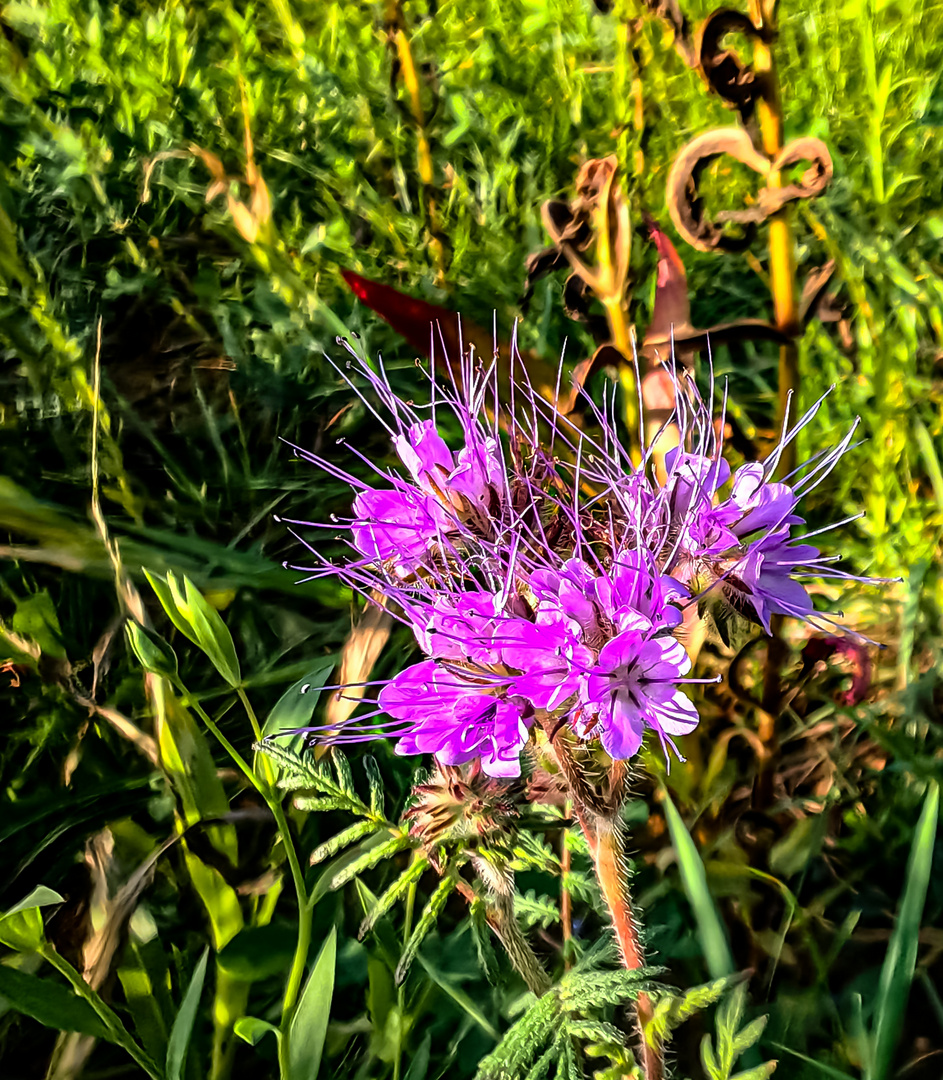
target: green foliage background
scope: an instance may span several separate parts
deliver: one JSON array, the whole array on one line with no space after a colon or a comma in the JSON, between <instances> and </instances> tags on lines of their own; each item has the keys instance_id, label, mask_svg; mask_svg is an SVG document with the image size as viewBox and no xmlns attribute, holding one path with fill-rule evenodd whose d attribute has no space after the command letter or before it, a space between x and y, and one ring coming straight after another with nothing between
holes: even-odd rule
<instances>
[{"instance_id":1,"label":"green foliage background","mask_svg":"<svg viewBox=\"0 0 943 1080\"><path fill-rule=\"evenodd\" d=\"M155 735L153 701L119 631L121 584L89 508L96 482L109 538L161 630L170 635L141 570L185 572L221 611L235 639L247 691L263 715L288 688L334 658L350 627L352 597L327 583L298 584L281 566L299 547L274 515L319 521L346 507L343 487L293 459L286 441L350 460L334 441L342 436L379 460L389 453L384 434L324 361L339 335L357 334L368 356L382 351L404 391L416 385L412 351L350 295L339 273L348 267L508 332L520 310L526 255L544 245L540 204L567 194L584 159L617 153L633 210L667 223L663 187L674 154L692 136L733 119L674 53L662 24L629 1L602 15L589 0L473 0L405 3L402 14L421 79L434 182L424 189L417 171L417 132L386 34L386 3L39 0L0 6L0 597L8 675L2 677L0 908L7 909L41 882L67 895L69 918L87 930L87 841L110 828L109 879L115 888L174 831L175 810L194 823L244 805L236 776L215 773L200 728L176 705L180 775L153 766L92 703ZM669 781L702 854L738 967L754 967L753 1004L772 1018L764 1037L784 1076L877 1075L867 1058L879 979L917 820L940 766L941 462L943 11L932 2L783 0L777 44L787 135L817 134L831 150L836 176L824 197L793 212L800 275L834 257L837 323L814 323L801 343L802 403L837 385L803 448L812 451L861 415L866 441L816 495L814 518L866 512L840 536L850 566L903 581L843 598L850 619L891 647L876 662L871 698L856 707L835 704L841 671L804 690L783 723L782 798L765 818L748 811L755 762L731 728L754 725L756 706L706 700L703 731ZM159 1050L205 945L239 947L212 979L216 1005L268 1017L291 956L291 901L235 889L281 871L269 827L251 822L164 859L121 947L113 1002ZM506 970L493 986L481 976L464 908L448 906L433 948L402 991L393 987L396 941L356 940L358 886L324 890L314 913L317 942L338 926L338 974L325 1050L333 1077L471 1075L509 1023L521 990ZM704 980L706 947L667 833L661 797L646 773L631 808L639 847L637 883L655 956L683 986ZM683 248L696 326L770 313L762 230L753 261ZM942 1051L943 1012L938 991L942 890L932 878L897 1065ZM776 351L749 347L715 356L715 374L730 376L732 412L745 433L768 431L775 411ZM271 199L271 222L249 243L221 197L205 201L212 176L191 146L216 156L230 177L248 178L244 122ZM520 328L522 343L549 360L587 355L593 343L561 310L561 280L543 281ZM197 1016L189 1061L256 1077L275 1067L272 1046L236 1044L212 1021L209 995ZM243 752L253 733L209 662L177 637L182 678ZM8 1009L0 1020L0 1056L6 1075L43 1076L55 1035ZM551 965L558 920L555 854L546 873L524 869L520 912L548 934ZM632 255L642 316L654 298L654 253L639 231ZM376 748L390 803L400 809L414 766ZM298 812L294 820L306 853L346 824ZM118 1049L99 1045L85 1075L140 1075ZM712 191L731 204L749 195L748 176L715 173ZM101 323L100 450L93 468L94 358ZM211 885L225 899L235 932L207 923ZM680 1068L696 1074L697 1031L678 1050ZM395 637L378 670L392 672L409 643ZM579 897L587 936L601 929L589 895ZM378 891L391 879L383 865L360 886ZM785 770L805 766L816 783L806 788ZM635 122L634 79L641 80L643 124ZM701 1L684 5L693 23L710 9ZM68 954L70 934L61 917L56 946ZM225 875L211 862L231 843ZM134 997L145 972L154 992ZM403 937L402 912L385 929Z\"/></svg>"}]
</instances>

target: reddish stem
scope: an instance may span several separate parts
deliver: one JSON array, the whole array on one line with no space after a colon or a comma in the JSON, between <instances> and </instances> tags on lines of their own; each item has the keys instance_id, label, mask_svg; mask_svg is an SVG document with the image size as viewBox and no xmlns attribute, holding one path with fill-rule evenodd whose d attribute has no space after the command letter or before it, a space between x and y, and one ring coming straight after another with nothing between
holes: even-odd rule
<instances>
[{"instance_id":1,"label":"reddish stem","mask_svg":"<svg viewBox=\"0 0 943 1080\"><path fill-rule=\"evenodd\" d=\"M645 957L632 907L626 875L625 852L621 822L617 816L601 816L578 806L576 811L591 851L602 895L608 909L624 966L628 970L638 970L645 967ZM649 1044L645 1036L645 1029L653 1015L653 1001L647 993L640 993L636 1000L636 1012L641 1060L645 1080L664 1080L663 1062L660 1048Z\"/></svg>"}]
</instances>

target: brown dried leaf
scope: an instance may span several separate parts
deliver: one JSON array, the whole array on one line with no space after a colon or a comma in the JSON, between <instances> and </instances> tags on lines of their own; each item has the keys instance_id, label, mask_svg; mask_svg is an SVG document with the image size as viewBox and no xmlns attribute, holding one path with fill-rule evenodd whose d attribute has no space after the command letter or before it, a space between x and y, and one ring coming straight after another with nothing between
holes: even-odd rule
<instances>
[{"instance_id":1,"label":"brown dried leaf","mask_svg":"<svg viewBox=\"0 0 943 1080\"><path fill-rule=\"evenodd\" d=\"M711 89L722 97L727 105L738 109L744 123L753 115L756 100L762 95L762 81L750 67L742 62L734 50L723 47L724 37L733 34L740 34L752 39L769 40L769 33L757 28L748 16L734 9L720 8L711 13L701 25L697 35L695 49L700 70Z\"/></svg>"},{"instance_id":2,"label":"brown dried leaf","mask_svg":"<svg viewBox=\"0 0 943 1080\"><path fill-rule=\"evenodd\" d=\"M384 597L375 596L351 631L343 647L336 682L341 685L364 683L369 677L378 658L389 638L392 625L392 617L386 609ZM326 706L326 724L333 726L345 723L357 706L365 691L365 686L351 685L342 693L332 694Z\"/></svg>"},{"instance_id":3,"label":"brown dried leaf","mask_svg":"<svg viewBox=\"0 0 943 1080\"><path fill-rule=\"evenodd\" d=\"M756 226L794 200L814 197L822 193L832 177L832 164L829 152L822 141L811 136L797 139L787 144L772 161L755 148L748 133L741 128L728 127L709 131L689 142L679 153L669 173L666 196L672 221L684 239L699 250L743 251L752 240ZM706 218L698 190L698 176L710 161L727 154L766 178L772 172L781 172L805 160L811 164L798 182L775 187L766 186L760 189L753 205L743 209L717 213L715 222ZM744 234L739 237L730 236L723 227L727 222L744 226Z\"/></svg>"}]
</instances>

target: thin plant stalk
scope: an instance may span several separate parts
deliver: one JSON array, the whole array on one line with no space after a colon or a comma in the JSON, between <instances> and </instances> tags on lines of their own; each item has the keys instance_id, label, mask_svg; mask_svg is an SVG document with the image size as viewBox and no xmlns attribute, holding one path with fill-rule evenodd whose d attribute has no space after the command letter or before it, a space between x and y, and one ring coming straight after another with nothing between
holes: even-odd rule
<instances>
[{"instance_id":1,"label":"thin plant stalk","mask_svg":"<svg viewBox=\"0 0 943 1080\"><path fill-rule=\"evenodd\" d=\"M788 332L794 328L798 317L795 275L794 243L788 209L784 208L769 219L770 282L776 326ZM762 79L764 91L757 103L757 116L764 153L773 160L782 148L782 111L777 73L771 46L757 38L754 45L753 71ZM792 339L780 348L778 392L779 396L778 419L782 423L790 394L799 391L798 345ZM749 0L749 15L756 26L773 22L775 4L767 0ZM784 450L779 465L780 475L787 475L795 469L795 443L791 442ZM772 189L782 187L783 179L780 170L770 170L766 185Z\"/></svg>"},{"instance_id":2,"label":"thin plant stalk","mask_svg":"<svg viewBox=\"0 0 943 1080\"><path fill-rule=\"evenodd\" d=\"M768 647L758 731L766 752L760 761L757 794L758 809L770 805L773 795L771 766L776 750L776 726L781 700L780 672L786 658L786 649L780 634L782 619L777 617L772 620L770 641ZM787 332L794 329L798 316L795 277L794 243L788 210L784 208L769 220L770 282L776 325ZM782 149L782 113L777 73L772 50L766 42L757 39L754 46L754 70L763 81L764 91L757 104L757 115L764 152L772 160ZM780 347L779 366L777 427L783 424L790 397L799 391L800 381L798 347L793 337ZM749 0L749 13L755 25L774 22L775 0ZM792 440L784 450L779 465L780 476L792 473L796 464L796 443ZM770 170L767 183L770 188L782 187L782 176L779 170Z\"/></svg>"},{"instance_id":3,"label":"thin plant stalk","mask_svg":"<svg viewBox=\"0 0 943 1080\"><path fill-rule=\"evenodd\" d=\"M260 778L229 741L203 707L193 699L183 684L178 681L178 688L189 699L190 704L227 752L240 770L263 798L273 815L285 852L298 904L298 931L295 950L283 999L278 1056L282 1077L288 1076L289 1050L289 1028L303 981L312 938L313 911L306 890L303 873L285 813L273 781L270 763L265 763L266 775ZM243 689L239 688L237 692L245 708L257 739L261 739L261 728L255 713Z\"/></svg>"},{"instance_id":4,"label":"thin plant stalk","mask_svg":"<svg viewBox=\"0 0 943 1080\"><path fill-rule=\"evenodd\" d=\"M586 807L577 807L576 812L590 846L597 878L603 898L606 904L624 967L628 970L638 970L645 967L645 958L627 879L623 824L617 813L611 816L595 814ZM663 1080L664 1064L660 1047L650 1045L644 1031L653 1017L654 1005L648 994L640 993L636 1000L636 1015L642 1068L645 1080Z\"/></svg>"},{"instance_id":5,"label":"thin plant stalk","mask_svg":"<svg viewBox=\"0 0 943 1080\"><path fill-rule=\"evenodd\" d=\"M568 796L588 846L603 899L607 908L624 967L632 971L643 969L646 965L628 882L623 826L621 818L625 775L622 763L616 763L610 771L608 792L603 796L588 785L579 762L575 760L570 747L549 718L543 717L540 723L548 737L548 746L569 789ZM661 1047L647 1042L645 1030L653 1016L653 1002L647 994L640 993L635 1002L641 1061L645 1080L664 1080L664 1063Z\"/></svg>"}]
</instances>

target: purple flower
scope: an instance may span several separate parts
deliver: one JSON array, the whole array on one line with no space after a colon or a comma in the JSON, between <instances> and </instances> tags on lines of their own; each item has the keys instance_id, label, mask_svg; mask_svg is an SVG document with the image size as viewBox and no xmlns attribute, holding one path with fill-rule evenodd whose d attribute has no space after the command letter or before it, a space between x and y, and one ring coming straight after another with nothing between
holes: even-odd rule
<instances>
[{"instance_id":1,"label":"purple flower","mask_svg":"<svg viewBox=\"0 0 943 1080\"><path fill-rule=\"evenodd\" d=\"M490 776L513 777L520 775L520 753L528 738L528 728L524 718L524 703L503 695L501 687L469 681L457 670L448 669L433 661L425 661L404 670L381 690L378 699L381 709L406 725L395 732L399 739L395 751L402 755L432 753L442 765L459 765L479 758L483 769Z\"/></svg>"},{"instance_id":2,"label":"purple flower","mask_svg":"<svg viewBox=\"0 0 943 1080\"><path fill-rule=\"evenodd\" d=\"M405 431L393 438L393 444L398 456L410 474L415 484L424 492L433 495L444 488L455 466L453 455L437 431L433 420L425 420L408 426Z\"/></svg>"},{"instance_id":3,"label":"purple flower","mask_svg":"<svg viewBox=\"0 0 943 1080\"><path fill-rule=\"evenodd\" d=\"M359 493L353 503L354 520L351 525L352 540L355 548L372 562L383 563L390 561L401 571L410 572L420 563L430 546L448 525L448 519L435 499L404 484L399 488L391 490L368 489Z\"/></svg>"},{"instance_id":4,"label":"purple flower","mask_svg":"<svg viewBox=\"0 0 943 1080\"><path fill-rule=\"evenodd\" d=\"M585 677L581 690L582 714L577 730L585 738L597 734L603 747L613 758L622 759L634 756L640 748L646 728L654 730L662 742L674 746L670 736L688 734L698 723L698 710L677 684L690 669L691 663L682 645L675 638L653 635L654 629L646 619L638 617L632 626L627 627L603 647L594 666Z\"/></svg>"},{"instance_id":5,"label":"purple flower","mask_svg":"<svg viewBox=\"0 0 943 1080\"><path fill-rule=\"evenodd\" d=\"M593 652L581 643L565 620L540 625L522 620L512 620L499 627L500 636L496 638L502 662L506 669L516 669L520 674L512 677L513 692L531 703L535 708L552 712L576 695L582 674L593 661Z\"/></svg>"},{"instance_id":6,"label":"purple flower","mask_svg":"<svg viewBox=\"0 0 943 1080\"><path fill-rule=\"evenodd\" d=\"M377 711L320 736L342 742L389 735L401 754L432 753L445 766L480 758L485 771L494 776L518 775L521 753L535 719L586 740L596 738L613 758L632 758L651 729L665 747L697 725L697 710L683 690L692 663L676 636L686 612L693 616L707 595L770 631L770 618L778 613L829 626L829 615L816 611L802 581L809 575L849 578L794 531L805 523L796 511L803 496L834 469L850 445L854 429L834 446L820 451L784 481L773 480L784 446L815 417L820 401L788 429L767 461L746 463L731 475L711 412L689 380L679 383L674 417L681 446L666 454L663 482L655 474L649 445L638 468L619 439L610 400L601 408L586 399L600 434L592 435L569 424L527 386L514 386L518 404L507 412L497 398L495 368L461 357L461 376L443 387L430 375L431 400L426 408L397 399L384 372L355 357L356 373L370 388L358 394L388 430L405 475L388 475L362 458L384 481L370 487L315 455L304 456L358 489L348 536L358 558L338 566L317 555L312 575L338 577L362 596L383 598L389 612L411 630L425 659L383 686L375 700ZM441 410L452 411L462 433L457 446L449 447L435 421ZM374 398L385 406L389 422L374 408Z\"/></svg>"}]
</instances>

